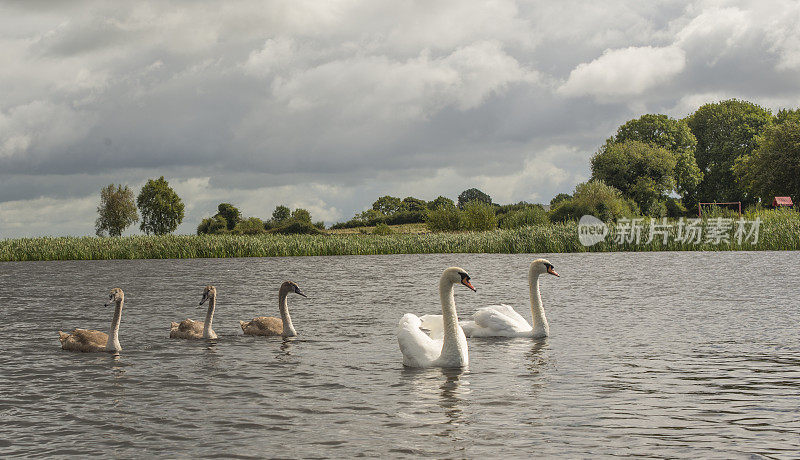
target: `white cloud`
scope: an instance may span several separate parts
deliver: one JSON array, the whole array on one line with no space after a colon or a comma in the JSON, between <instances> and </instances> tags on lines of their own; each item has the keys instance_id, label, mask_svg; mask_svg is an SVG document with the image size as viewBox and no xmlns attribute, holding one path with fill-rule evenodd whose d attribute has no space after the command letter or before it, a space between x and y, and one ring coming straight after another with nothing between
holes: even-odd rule
<instances>
[{"instance_id":1,"label":"white cloud","mask_svg":"<svg viewBox=\"0 0 800 460\"><path fill-rule=\"evenodd\" d=\"M652 88L668 81L682 71L686 64L686 56L682 49L674 46L664 47L631 47L605 51L602 56L588 63L579 64L571 73L567 81L557 91L567 96L594 96L600 98L634 96L639 95Z\"/></svg>"},{"instance_id":2,"label":"white cloud","mask_svg":"<svg viewBox=\"0 0 800 460\"><path fill-rule=\"evenodd\" d=\"M537 80L537 72L522 67L518 61L504 52L498 42L477 42L458 48L448 55L438 58L432 57L429 50L424 50L416 57L401 61L385 56L357 56L331 61L277 78L272 84L272 92L276 100L292 111L316 110L323 106L335 106L346 118L359 120L367 118L399 119L426 118L445 107L454 106L464 111L475 108L492 95L500 93L512 83L531 83ZM269 41L264 49L250 56L245 68L273 68L284 65L291 43Z\"/></svg>"}]
</instances>

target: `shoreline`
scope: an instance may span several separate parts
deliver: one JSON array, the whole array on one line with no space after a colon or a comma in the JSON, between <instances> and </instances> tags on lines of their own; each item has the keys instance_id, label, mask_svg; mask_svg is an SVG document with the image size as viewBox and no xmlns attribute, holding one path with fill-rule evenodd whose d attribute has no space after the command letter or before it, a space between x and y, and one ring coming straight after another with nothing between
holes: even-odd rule
<instances>
[{"instance_id":1,"label":"shoreline","mask_svg":"<svg viewBox=\"0 0 800 460\"><path fill-rule=\"evenodd\" d=\"M375 235L369 234L286 235L184 235L105 237L43 237L0 240L0 262L64 260L117 260L258 257L326 256L414 254L453 253L503 253L508 254L535 253L620 252L700 251L771 251L800 250L800 224L780 222L762 222L760 237L755 245L748 241L736 242L735 238L716 244L703 241L699 243L683 243L672 240L665 244L657 240L648 244L624 243L616 244L608 238L592 246L584 246L579 240L577 222L481 232L435 233ZM644 232L642 242L647 239Z\"/></svg>"}]
</instances>

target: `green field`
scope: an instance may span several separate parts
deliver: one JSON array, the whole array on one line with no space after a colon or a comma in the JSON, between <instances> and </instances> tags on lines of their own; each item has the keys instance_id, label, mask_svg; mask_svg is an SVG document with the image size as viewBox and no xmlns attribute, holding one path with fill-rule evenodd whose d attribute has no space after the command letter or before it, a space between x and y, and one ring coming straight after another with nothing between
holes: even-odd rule
<instances>
[{"instance_id":1,"label":"green field","mask_svg":"<svg viewBox=\"0 0 800 460\"><path fill-rule=\"evenodd\" d=\"M386 235L358 234L298 235L186 235L107 237L49 237L0 240L0 261L140 259L249 257L394 254L423 253L531 253L700 250L707 251L732 250L800 250L800 214L794 212L763 214L757 245L746 239L739 244L731 228L729 241L715 244L701 237L700 242L676 242L676 230L672 229L667 245L659 238L646 245L649 221L643 220L640 244L633 242L614 243L610 238L593 246L583 246L579 241L577 223L551 224L507 230L449 233L398 233ZM704 233L712 223L712 219L703 223Z\"/></svg>"}]
</instances>

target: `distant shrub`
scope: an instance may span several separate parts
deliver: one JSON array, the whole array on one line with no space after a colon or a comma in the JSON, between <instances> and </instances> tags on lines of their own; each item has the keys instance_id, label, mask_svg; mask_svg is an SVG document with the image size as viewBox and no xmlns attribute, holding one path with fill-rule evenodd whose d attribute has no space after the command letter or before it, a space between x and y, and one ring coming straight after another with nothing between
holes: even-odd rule
<instances>
[{"instance_id":1,"label":"distant shrub","mask_svg":"<svg viewBox=\"0 0 800 460\"><path fill-rule=\"evenodd\" d=\"M647 207L647 215L651 217L658 217L656 218L666 217L668 214L668 210L667 206L665 202L661 200L653 200Z\"/></svg>"},{"instance_id":2,"label":"distant shrub","mask_svg":"<svg viewBox=\"0 0 800 460\"><path fill-rule=\"evenodd\" d=\"M558 193L550 202L550 207L554 207L559 203L563 201L571 199L572 197L571 195L564 193Z\"/></svg>"},{"instance_id":3,"label":"distant shrub","mask_svg":"<svg viewBox=\"0 0 800 460\"><path fill-rule=\"evenodd\" d=\"M265 226L264 222L260 219L255 217L251 217L247 219L240 221L234 228L231 233L235 234L246 235L253 235L266 233Z\"/></svg>"},{"instance_id":4,"label":"distant shrub","mask_svg":"<svg viewBox=\"0 0 800 460\"><path fill-rule=\"evenodd\" d=\"M683 217L687 215L688 211L681 200L673 198L668 198L665 203L667 211L667 217L675 218L679 217Z\"/></svg>"},{"instance_id":5,"label":"distant shrub","mask_svg":"<svg viewBox=\"0 0 800 460\"><path fill-rule=\"evenodd\" d=\"M271 229L267 233L288 234L309 234L314 235L325 234L310 223L302 221L292 221L287 225Z\"/></svg>"},{"instance_id":6,"label":"distant shrub","mask_svg":"<svg viewBox=\"0 0 800 460\"><path fill-rule=\"evenodd\" d=\"M498 220L499 227L503 229L510 229L528 226L549 224L549 220L546 211L539 206L533 206L514 211L508 212L500 216Z\"/></svg>"},{"instance_id":7,"label":"distant shrub","mask_svg":"<svg viewBox=\"0 0 800 460\"><path fill-rule=\"evenodd\" d=\"M372 232L373 234L380 235L387 235L393 233L392 229L387 225L382 223L377 225L376 225Z\"/></svg>"},{"instance_id":8,"label":"distant shrub","mask_svg":"<svg viewBox=\"0 0 800 460\"><path fill-rule=\"evenodd\" d=\"M198 224L197 233L198 235L205 234L224 234L228 232L227 227L227 220L220 215L216 215L216 216L203 219L199 225Z\"/></svg>"},{"instance_id":9,"label":"distant shrub","mask_svg":"<svg viewBox=\"0 0 800 460\"><path fill-rule=\"evenodd\" d=\"M466 203L461 214L460 227L465 230L476 231L483 231L496 229L498 223L494 206L478 200L474 200Z\"/></svg>"},{"instance_id":10,"label":"distant shrub","mask_svg":"<svg viewBox=\"0 0 800 460\"><path fill-rule=\"evenodd\" d=\"M621 217L631 217L638 214L638 209L632 201L623 198L620 191L598 180L594 180L577 185L572 198L561 201L550 213L550 220L554 222L561 222L569 220L578 220L584 215L592 215L604 221L612 221Z\"/></svg>"},{"instance_id":11,"label":"distant shrub","mask_svg":"<svg viewBox=\"0 0 800 460\"><path fill-rule=\"evenodd\" d=\"M442 205L429 212L426 224L430 231L456 231L460 229L461 212L453 205Z\"/></svg>"},{"instance_id":12,"label":"distant shrub","mask_svg":"<svg viewBox=\"0 0 800 460\"><path fill-rule=\"evenodd\" d=\"M312 224L317 228L321 230L325 230L325 225L324 221L318 221Z\"/></svg>"},{"instance_id":13,"label":"distant shrub","mask_svg":"<svg viewBox=\"0 0 800 460\"><path fill-rule=\"evenodd\" d=\"M295 221L311 224L312 220L310 212L307 210L302 208L298 208L293 211L291 215L291 219Z\"/></svg>"}]
</instances>

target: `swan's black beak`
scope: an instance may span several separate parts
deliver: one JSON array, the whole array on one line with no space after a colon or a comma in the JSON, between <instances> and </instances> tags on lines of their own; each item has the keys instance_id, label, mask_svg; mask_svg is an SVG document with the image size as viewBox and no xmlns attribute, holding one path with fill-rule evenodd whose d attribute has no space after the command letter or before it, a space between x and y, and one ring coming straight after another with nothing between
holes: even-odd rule
<instances>
[{"instance_id":1,"label":"swan's black beak","mask_svg":"<svg viewBox=\"0 0 800 460\"><path fill-rule=\"evenodd\" d=\"M299 295L307 298L307 295L302 292L298 289L297 290L296 288L295 293Z\"/></svg>"},{"instance_id":2,"label":"swan's black beak","mask_svg":"<svg viewBox=\"0 0 800 460\"><path fill-rule=\"evenodd\" d=\"M208 298L208 296L206 295L204 295L199 303L199 307L200 305L201 307Z\"/></svg>"},{"instance_id":3,"label":"swan's black beak","mask_svg":"<svg viewBox=\"0 0 800 460\"><path fill-rule=\"evenodd\" d=\"M561 277L560 276L554 269L553 266L549 266L548 265L547 270L548 273L557 277Z\"/></svg>"}]
</instances>

